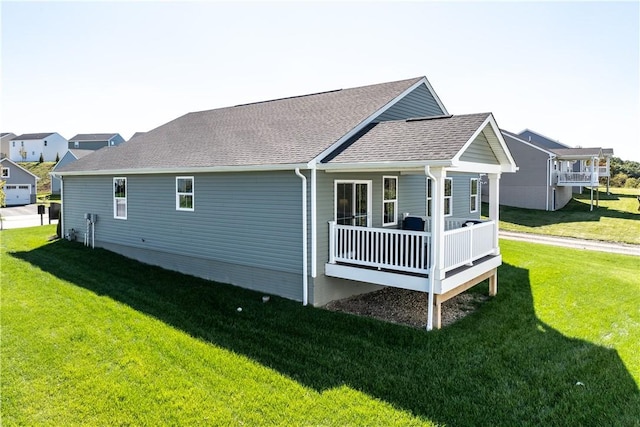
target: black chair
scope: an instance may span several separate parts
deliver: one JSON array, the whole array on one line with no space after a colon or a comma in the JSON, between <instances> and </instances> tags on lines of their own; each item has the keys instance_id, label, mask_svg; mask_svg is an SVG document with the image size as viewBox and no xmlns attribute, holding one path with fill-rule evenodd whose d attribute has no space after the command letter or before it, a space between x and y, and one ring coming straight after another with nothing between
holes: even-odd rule
<instances>
[{"instance_id":1,"label":"black chair","mask_svg":"<svg viewBox=\"0 0 640 427\"><path fill-rule=\"evenodd\" d=\"M402 225L402 230L419 231L425 231L425 220L419 217L413 217L409 216L409 217L404 218Z\"/></svg>"}]
</instances>

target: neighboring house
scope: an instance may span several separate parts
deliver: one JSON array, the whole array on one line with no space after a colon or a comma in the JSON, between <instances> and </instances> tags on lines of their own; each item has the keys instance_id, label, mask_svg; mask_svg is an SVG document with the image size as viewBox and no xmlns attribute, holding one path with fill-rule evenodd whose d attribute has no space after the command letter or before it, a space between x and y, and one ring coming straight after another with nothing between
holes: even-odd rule
<instances>
[{"instance_id":1,"label":"neighboring house","mask_svg":"<svg viewBox=\"0 0 640 427\"><path fill-rule=\"evenodd\" d=\"M51 193L59 196L61 189L61 182L60 178L56 177L55 174L61 167L66 165L83 157L94 152L94 150L90 149L69 149L67 153L63 156L50 172L51 178Z\"/></svg>"},{"instance_id":2,"label":"neighboring house","mask_svg":"<svg viewBox=\"0 0 640 427\"><path fill-rule=\"evenodd\" d=\"M36 202L37 190L37 183L38 177L29 171L7 158L3 158L0 162L0 179L5 182L4 190L5 194L5 202L6 206L26 205L31 204Z\"/></svg>"},{"instance_id":3,"label":"neighboring house","mask_svg":"<svg viewBox=\"0 0 640 427\"><path fill-rule=\"evenodd\" d=\"M562 208L572 199L574 190L581 191L583 187L598 188L598 177L609 177L609 160L613 153L612 149L588 148L572 148L527 129L519 134L502 130L503 137L519 168L517 173L503 176L500 181L500 201L502 205L533 209L552 211Z\"/></svg>"},{"instance_id":4,"label":"neighboring house","mask_svg":"<svg viewBox=\"0 0 640 427\"><path fill-rule=\"evenodd\" d=\"M105 147L116 146L124 142L124 138L119 133L94 133L92 134L78 134L76 135L68 141L68 149L95 150Z\"/></svg>"},{"instance_id":5,"label":"neighboring house","mask_svg":"<svg viewBox=\"0 0 640 427\"><path fill-rule=\"evenodd\" d=\"M427 328L439 327L441 302L489 277L491 294L495 294L501 257L498 242L498 182L502 173L517 170L492 114L450 115L425 77L189 113L117 147L99 151L60 168L57 173L62 179L64 234L147 263L320 306L330 301L389 286L428 292L430 298ZM489 174L489 219L480 221L480 191L479 174Z\"/></svg>"},{"instance_id":6,"label":"neighboring house","mask_svg":"<svg viewBox=\"0 0 640 427\"><path fill-rule=\"evenodd\" d=\"M9 154L10 142L16 135L12 133L0 133L0 159L9 157Z\"/></svg>"},{"instance_id":7,"label":"neighboring house","mask_svg":"<svg viewBox=\"0 0 640 427\"><path fill-rule=\"evenodd\" d=\"M15 137L10 141L9 156L12 161L18 162L22 161L27 162L32 162L39 161L42 154L43 161L55 161L63 156L67 151L67 140L56 132L42 133L23 134Z\"/></svg>"}]
</instances>

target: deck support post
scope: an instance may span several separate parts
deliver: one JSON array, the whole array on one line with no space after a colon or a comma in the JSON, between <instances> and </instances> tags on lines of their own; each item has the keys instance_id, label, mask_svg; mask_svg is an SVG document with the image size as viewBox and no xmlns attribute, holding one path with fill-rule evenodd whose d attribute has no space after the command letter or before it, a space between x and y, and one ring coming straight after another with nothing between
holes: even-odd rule
<instances>
[{"instance_id":1,"label":"deck support post","mask_svg":"<svg viewBox=\"0 0 640 427\"><path fill-rule=\"evenodd\" d=\"M489 296L493 297L497 295L497 287L498 283L497 282L498 278L497 274L497 270L495 270L493 275L489 278Z\"/></svg>"}]
</instances>

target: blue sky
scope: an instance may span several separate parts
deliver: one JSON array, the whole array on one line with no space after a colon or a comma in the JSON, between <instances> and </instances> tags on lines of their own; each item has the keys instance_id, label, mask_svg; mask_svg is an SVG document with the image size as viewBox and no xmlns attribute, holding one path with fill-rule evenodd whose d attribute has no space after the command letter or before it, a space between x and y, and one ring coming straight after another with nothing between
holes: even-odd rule
<instances>
[{"instance_id":1,"label":"blue sky","mask_svg":"<svg viewBox=\"0 0 640 427\"><path fill-rule=\"evenodd\" d=\"M569 145L613 147L618 158L640 161L640 2L337 2L323 3L301 2L233 2L1 2L1 131L18 133L57 131L68 139L77 133L118 132L128 139L135 131L148 131L185 113L257 101L426 75L450 113L457 114L491 111L502 128L516 132L529 128Z\"/></svg>"}]
</instances>

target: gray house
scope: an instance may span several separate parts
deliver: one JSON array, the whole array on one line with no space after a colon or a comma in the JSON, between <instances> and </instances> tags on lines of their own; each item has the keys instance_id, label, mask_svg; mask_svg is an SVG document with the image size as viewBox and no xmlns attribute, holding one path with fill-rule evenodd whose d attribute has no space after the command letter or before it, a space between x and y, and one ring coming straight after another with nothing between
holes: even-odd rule
<instances>
[{"instance_id":1,"label":"gray house","mask_svg":"<svg viewBox=\"0 0 640 427\"><path fill-rule=\"evenodd\" d=\"M59 195L61 191L61 180L56 176L56 172L62 167L85 156L94 152L94 150L90 149L69 149L66 154L62 157L50 172L51 178L51 194Z\"/></svg>"},{"instance_id":2,"label":"gray house","mask_svg":"<svg viewBox=\"0 0 640 427\"><path fill-rule=\"evenodd\" d=\"M5 182L4 190L5 194L5 202L6 206L26 205L35 203L37 196L37 183L38 177L11 160L7 158L3 158L0 162L0 180Z\"/></svg>"},{"instance_id":3,"label":"gray house","mask_svg":"<svg viewBox=\"0 0 640 427\"><path fill-rule=\"evenodd\" d=\"M503 137L519 168L517 173L505 175L500 182L500 203L507 206L553 211L564 207L572 198L574 192L581 192L583 187L598 189L599 177L606 177L608 183L610 158L613 154L613 149L589 148L572 148L528 129L518 134L502 130Z\"/></svg>"},{"instance_id":4,"label":"gray house","mask_svg":"<svg viewBox=\"0 0 640 427\"><path fill-rule=\"evenodd\" d=\"M93 133L91 134L78 134L76 135L68 141L68 149L97 150L104 147L116 146L124 142L124 138L118 133Z\"/></svg>"},{"instance_id":5,"label":"gray house","mask_svg":"<svg viewBox=\"0 0 640 427\"><path fill-rule=\"evenodd\" d=\"M2 132L4 133L0 133L0 159L9 157L10 147L10 141L17 136L13 133L6 132L8 133Z\"/></svg>"},{"instance_id":6,"label":"gray house","mask_svg":"<svg viewBox=\"0 0 640 427\"><path fill-rule=\"evenodd\" d=\"M102 150L60 168L57 174L62 180L64 234L93 246L99 246L151 264L320 306L337 299L390 286L422 291L429 294L428 329L439 326L441 302L488 278L492 295L497 291L497 268L501 263L498 236L498 184L501 174L517 169L492 114L450 115L425 77L399 81L293 97L187 114L114 148ZM479 174L489 174L490 219L480 220Z\"/></svg>"}]
</instances>

